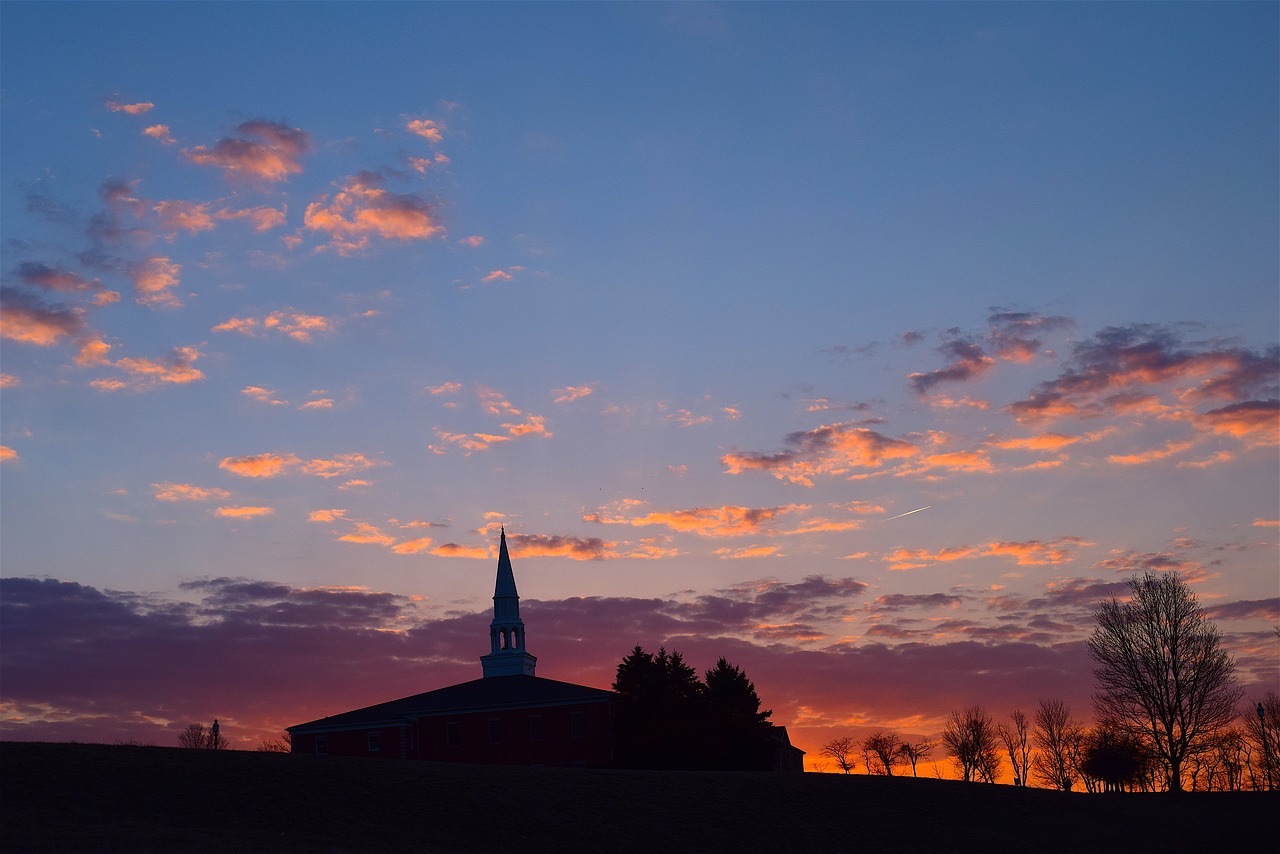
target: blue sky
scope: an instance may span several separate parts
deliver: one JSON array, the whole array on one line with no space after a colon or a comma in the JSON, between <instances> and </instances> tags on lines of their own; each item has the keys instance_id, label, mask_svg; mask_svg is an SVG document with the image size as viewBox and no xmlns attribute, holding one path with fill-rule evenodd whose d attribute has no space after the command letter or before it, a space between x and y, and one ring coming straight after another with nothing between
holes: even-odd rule
<instances>
[{"instance_id":1,"label":"blue sky","mask_svg":"<svg viewBox=\"0 0 1280 854\"><path fill-rule=\"evenodd\" d=\"M631 645L672 645L706 668L722 653L742 664L804 747L879 724L927 734L960 703L1024 704L1059 688L1086 717L1091 676L1082 649L1091 605L1143 570L1181 571L1220 621L1247 685L1275 684L1277 477L1277 8L1272 4L238 4L6 3L2 9L0 203L5 298L0 432L5 598L40 621L8 621L1 722L7 737L110 737L111 727L162 742L217 703L243 737L478 674L499 525L506 525L540 674L603 685ZM282 681L270 703L246 687L212 698L166 674L172 629L211 656L216 632L248 621L274 666L253 678L307 677L296 632L390 633L395 652L353 641L332 668L349 676L325 695ZM92 605L137 628L144 660L108 696L44 679ZM912 656L920 691L901 689L900 663ZM1025 656L991 687L973 675ZM943 669L956 675L955 691L929 691ZM284 620L284 602L312 607Z\"/></svg>"}]
</instances>

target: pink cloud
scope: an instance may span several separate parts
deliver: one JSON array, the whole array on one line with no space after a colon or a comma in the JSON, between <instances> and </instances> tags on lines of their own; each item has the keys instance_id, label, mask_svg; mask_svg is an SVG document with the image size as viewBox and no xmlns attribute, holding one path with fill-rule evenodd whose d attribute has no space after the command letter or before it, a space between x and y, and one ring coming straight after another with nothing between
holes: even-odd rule
<instances>
[{"instance_id":1,"label":"pink cloud","mask_svg":"<svg viewBox=\"0 0 1280 854\"><path fill-rule=\"evenodd\" d=\"M106 109L113 112L123 112L130 115L139 115L148 112L155 107L154 103L150 102L123 103L112 100L109 100L104 103Z\"/></svg>"},{"instance_id":2,"label":"pink cloud","mask_svg":"<svg viewBox=\"0 0 1280 854\"><path fill-rule=\"evenodd\" d=\"M160 229L170 233L181 231L189 233L197 233L215 228L215 222L209 211L209 203L194 203L177 200L155 202L153 209L158 218Z\"/></svg>"},{"instance_id":3,"label":"pink cloud","mask_svg":"<svg viewBox=\"0 0 1280 854\"><path fill-rule=\"evenodd\" d=\"M125 379L105 378L92 381L90 385L98 390L107 391L125 390L139 392L149 390L164 384L186 384L203 380L205 375L195 365L201 354L195 347L177 347L164 359L153 359L141 357L123 357L109 364L128 375ZM105 351L99 351L105 362Z\"/></svg>"},{"instance_id":4,"label":"pink cloud","mask_svg":"<svg viewBox=\"0 0 1280 854\"><path fill-rule=\"evenodd\" d=\"M222 138L211 148L200 146L182 150L182 154L192 162L201 165L212 165L223 169L227 177L256 179L269 182L284 181L289 175L303 172L299 159L311 149L310 135L303 131L278 123L263 121L248 121L236 127L237 136Z\"/></svg>"},{"instance_id":5,"label":"pink cloud","mask_svg":"<svg viewBox=\"0 0 1280 854\"><path fill-rule=\"evenodd\" d=\"M886 461L910 458L919 454L921 449L908 441L891 438L868 428L847 422L825 425L807 431L790 434L785 440L790 449L773 454L730 452L721 458L728 474L739 474L746 471L765 471L780 479L811 486L815 477L824 476L848 475L852 469L879 469Z\"/></svg>"},{"instance_id":6,"label":"pink cloud","mask_svg":"<svg viewBox=\"0 0 1280 854\"><path fill-rule=\"evenodd\" d=\"M46 306L36 297L14 288L2 287L0 294L0 337L18 342L47 347L57 345L63 338L77 336L85 327L82 309Z\"/></svg>"},{"instance_id":7,"label":"pink cloud","mask_svg":"<svg viewBox=\"0 0 1280 854\"><path fill-rule=\"evenodd\" d=\"M272 405L284 405L288 402L275 397L275 393L268 389L256 386L248 386L241 390L241 393L254 399L260 402Z\"/></svg>"},{"instance_id":8,"label":"pink cloud","mask_svg":"<svg viewBox=\"0 0 1280 854\"><path fill-rule=\"evenodd\" d=\"M24 283L48 290L66 292L84 292L101 290L102 285L99 279L88 280L74 272L60 269L37 262L24 262L19 265L17 272Z\"/></svg>"},{"instance_id":9,"label":"pink cloud","mask_svg":"<svg viewBox=\"0 0 1280 854\"><path fill-rule=\"evenodd\" d=\"M552 392L554 396L553 403L565 403L574 401L589 396L594 393L595 389L590 385L584 386L568 386L561 389L557 389Z\"/></svg>"},{"instance_id":10,"label":"pink cloud","mask_svg":"<svg viewBox=\"0 0 1280 854\"><path fill-rule=\"evenodd\" d=\"M440 143L443 139L442 133L444 126L439 124L433 120L427 119L414 119L407 122L406 128L409 132L417 135L433 143Z\"/></svg>"},{"instance_id":11,"label":"pink cloud","mask_svg":"<svg viewBox=\"0 0 1280 854\"><path fill-rule=\"evenodd\" d=\"M8 446L0 445L0 463L13 461L19 459L19 454L15 450Z\"/></svg>"},{"instance_id":12,"label":"pink cloud","mask_svg":"<svg viewBox=\"0 0 1280 854\"><path fill-rule=\"evenodd\" d=\"M792 505L758 508L739 506L703 507L680 510L650 512L643 515L628 517L606 511L584 515L584 521L606 524L618 524L638 527L661 525L675 531L692 533L708 537L726 537L746 535L759 532L768 524L785 514L807 511L808 505Z\"/></svg>"},{"instance_id":13,"label":"pink cloud","mask_svg":"<svg viewBox=\"0 0 1280 854\"><path fill-rule=\"evenodd\" d=\"M224 500L230 497L231 493L223 489L199 487L189 484L169 482L151 484L155 490L154 496L156 500L170 502Z\"/></svg>"},{"instance_id":14,"label":"pink cloud","mask_svg":"<svg viewBox=\"0 0 1280 854\"><path fill-rule=\"evenodd\" d=\"M252 336L260 332L275 331L301 343L310 343L314 334L333 332L338 324L336 318L306 314L289 309L274 311L262 318L244 317L233 317L211 328L215 332L235 332Z\"/></svg>"},{"instance_id":15,"label":"pink cloud","mask_svg":"<svg viewBox=\"0 0 1280 854\"><path fill-rule=\"evenodd\" d=\"M290 469L302 465L302 460L292 453L282 454L265 453L239 457L226 457L220 461L219 467L241 477L268 478L279 476Z\"/></svg>"},{"instance_id":16,"label":"pink cloud","mask_svg":"<svg viewBox=\"0 0 1280 854\"><path fill-rule=\"evenodd\" d=\"M267 206L255 206L257 207L236 210L224 208L217 211L215 215L218 220L248 220L257 232L265 232L285 224L287 210L284 208L278 209Z\"/></svg>"},{"instance_id":17,"label":"pink cloud","mask_svg":"<svg viewBox=\"0 0 1280 854\"><path fill-rule=\"evenodd\" d=\"M342 255L353 254L368 247L373 238L403 241L432 239L443 236L444 229L433 209L425 200L414 194L399 194L383 189L381 173L363 172L346 179L339 191L330 198L326 195L308 206L304 216L305 229L324 233L329 238L329 246Z\"/></svg>"},{"instance_id":18,"label":"pink cloud","mask_svg":"<svg viewBox=\"0 0 1280 854\"><path fill-rule=\"evenodd\" d=\"M458 243L472 248L476 248L484 244L485 238L478 235L473 235L459 239Z\"/></svg>"},{"instance_id":19,"label":"pink cloud","mask_svg":"<svg viewBox=\"0 0 1280 854\"><path fill-rule=\"evenodd\" d=\"M274 513L274 508L259 506L244 506L236 507L224 506L216 508L215 515L221 518L244 519L251 519L260 518Z\"/></svg>"},{"instance_id":20,"label":"pink cloud","mask_svg":"<svg viewBox=\"0 0 1280 854\"><path fill-rule=\"evenodd\" d=\"M169 257L153 256L134 266L131 271L135 290L137 294L136 300L139 304L171 308L181 307L182 302L171 290L180 284L179 277L181 266L170 261Z\"/></svg>"},{"instance_id":21,"label":"pink cloud","mask_svg":"<svg viewBox=\"0 0 1280 854\"><path fill-rule=\"evenodd\" d=\"M176 139L172 136L170 126L162 124L156 124L143 129L141 134L167 145L176 144Z\"/></svg>"}]
</instances>

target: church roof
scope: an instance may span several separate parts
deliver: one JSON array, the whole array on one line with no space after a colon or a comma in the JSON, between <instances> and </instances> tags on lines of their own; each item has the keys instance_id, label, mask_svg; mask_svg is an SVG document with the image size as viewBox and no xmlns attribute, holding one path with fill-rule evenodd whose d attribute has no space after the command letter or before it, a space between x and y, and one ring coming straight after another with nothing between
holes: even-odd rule
<instances>
[{"instance_id":1,"label":"church roof","mask_svg":"<svg viewBox=\"0 0 1280 854\"><path fill-rule=\"evenodd\" d=\"M503 529L500 540L500 544L494 597L518 597L513 570L505 538L505 530Z\"/></svg>"},{"instance_id":2,"label":"church roof","mask_svg":"<svg viewBox=\"0 0 1280 854\"><path fill-rule=\"evenodd\" d=\"M398 725L410 719L468 713L604 702L613 697L613 692L601 689L527 675L486 677L324 718L287 728L291 732L319 732L386 725Z\"/></svg>"}]
</instances>

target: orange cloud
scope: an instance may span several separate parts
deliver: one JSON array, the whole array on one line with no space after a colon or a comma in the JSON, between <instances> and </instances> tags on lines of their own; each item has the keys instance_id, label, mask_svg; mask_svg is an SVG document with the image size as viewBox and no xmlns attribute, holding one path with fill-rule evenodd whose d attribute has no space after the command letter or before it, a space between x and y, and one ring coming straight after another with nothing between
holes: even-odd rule
<instances>
[{"instance_id":1,"label":"orange cloud","mask_svg":"<svg viewBox=\"0 0 1280 854\"><path fill-rule=\"evenodd\" d=\"M1111 455L1107 457L1107 462L1118 465L1138 465L1163 460L1182 452L1192 447L1195 442L1187 441L1169 441L1163 447L1133 454L1121 455Z\"/></svg>"},{"instance_id":2,"label":"orange cloud","mask_svg":"<svg viewBox=\"0 0 1280 854\"><path fill-rule=\"evenodd\" d=\"M273 391L261 387L253 386L248 386L241 390L241 393L254 399L260 402L272 405L286 405L287 401L275 398Z\"/></svg>"},{"instance_id":3,"label":"orange cloud","mask_svg":"<svg viewBox=\"0 0 1280 854\"><path fill-rule=\"evenodd\" d=\"M941 382L954 382L971 380L988 372L994 364L994 359L986 354L980 345L966 341L956 340L945 343L941 349L952 357L952 361L947 367L924 373L912 373L907 377L911 385L921 396L927 394L933 386Z\"/></svg>"},{"instance_id":4,"label":"orange cloud","mask_svg":"<svg viewBox=\"0 0 1280 854\"><path fill-rule=\"evenodd\" d=\"M713 554L722 559L742 559L772 556L778 553L777 547L771 546L752 546L741 548L722 548L714 550Z\"/></svg>"},{"instance_id":5,"label":"orange cloud","mask_svg":"<svg viewBox=\"0 0 1280 854\"><path fill-rule=\"evenodd\" d=\"M134 267L131 271L138 303L151 306L180 307L183 303L172 293L172 289L180 284L178 276L181 270L180 264L172 263L168 257L156 256L147 259Z\"/></svg>"},{"instance_id":6,"label":"orange cloud","mask_svg":"<svg viewBox=\"0 0 1280 854\"><path fill-rule=\"evenodd\" d=\"M396 194L382 188L382 176L378 173L366 172L348 178L331 200L326 195L308 206L304 216L305 229L326 233L332 248L342 255L348 255L367 248L372 238L392 239L401 241L434 239L443 235L444 230L431 207L426 201L414 194Z\"/></svg>"},{"instance_id":7,"label":"orange cloud","mask_svg":"<svg viewBox=\"0 0 1280 854\"><path fill-rule=\"evenodd\" d=\"M432 120L426 119L415 119L409 121L406 125L406 129L410 132L420 136L433 143L441 143L443 138L442 131L445 127Z\"/></svg>"},{"instance_id":8,"label":"orange cloud","mask_svg":"<svg viewBox=\"0 0 1280 854\"><path fill-rule=\"evenodd\" d=\"M1199 429L1249 442L1253 446L1271 446L1280 442L1280 400L1272 399L1240 402L1197 415L1193 420L1194 425Z\"/></svg>"},{"instance_id":9,"label":"orange cloud","mask_svg":"<svg viewBox=\"0 0 1280 854\"><path fill-rule=\"evenodd\" d=\"M141 131L142 135L149 137L167 145L176 144L176 140L171 134L171 130L169 126L162 124L156 124L145 128Z\"/></svg>"},{"instance_id":10,"label":"orange cloud","mask_svg":"<svg viewBox=\"0 0 1280 854\"><path fill-rule=\"evenodd\" d=\"M74 358L75 365L82 367L88 367L111 364L107 356L113 347L100 339L94 338L80 342L80 350Z\"/></svg>"},{"instance_id":11,"label":"orange cloud","mask_svg":"<svg viewBox=\"0 0 1280 854\"><path fill-rule=\"evenodd\" d=\"M225 500L230 497L231 493L219 488L204 488L182 483L165 482L151 484L155 490L154 496L156 500L171 502L192 501Z\"/></svg>"},{"instance_id":12,"label":"orange cloud","mask_svg":"<svg viewBox=\"0 0 1280 854\"><path fill-rule=\"evenodd\" d=\"M12 461L19 458L18 452L8 446L0 445L0 463Z\"/></svg>"},{"instance_id":13,"label":"orange cloud","mask_svg":"<svg viewBox=\"0 0 1280 854\"><path fill-rule=\"evenodd\" d=\"M496 281L510 281L513 277L511 273L498 269L500 270L495 270L484 276L481 281L486 283Z\"/></svg>"},{"instance_id":14,"label":"orange cloud","mask_svg":"<svg viewBox=\"0 0 1280 854\"><path fill-rule=\"evenodd\" d=\"M215 515L222 518L249 519L257 518L274 513L274 508L269 507L253 506L230 507L226 506L215 509Z\"/></svg>"},{"instance_id":15,"label":"orange cloud","mask_svg":"<svg viewBox=\"0 0 1280 854\"><path fill-rule=\"evenodd\" d=\"M362 454L340 454L332 459L314 459L304 464L302 469L305 473L324 478L346 476L354 472L374 467L388 465L384 461L371 460Z\"/></svg>"},{"instance_id":16,"label":"orange cloud","mask_svg":"<svg viewBox=\"0 0 1280 854\"><path fill-rule=\"evenodd\" d=\"M418 554L429 551L433 541L431 537L425 537L404 541L393 546L391 550L395 553L408 555L413 554Z\"/></svg>"},{"instance_id":17,"label":"orange cloud","mask_svg":"<svg viewBox=\"0 0 1280 854\"><path fill-rule=\"evenodd\" d=\"M260 320L252 317L231 318L211 328L215 332L235 332L252 336L261 331L275 331L302 343L309 343L314 333L331 332L337 327L337 321L329 317L305 314L291 310L276 310Z\"/></svg>"},{"instance_id":18,"label":"orange cloud","mask_svg":"<svg viewBox=\"0 0 1280 854\"><path fill-rule=\"evenodd\" d=\"M283 474L289 469L302 464L302 460L292 453L282 455L269 453L264 454L225 458L219 463L219 467L239 476L246 477L273 477Z\"/></svg>"},{"instance_id":19,"label":"orange cloud","mask_svg":"<svg viewBox=\"0 0 1280 854\"><path fill-rule=\"evenodd\" d=\"M313 511L309 514L308 521L330 523L340 518L344 517L347 511L344 509L324 509Z\"/></svg>"},{"instance_id":20,"label":"orange cloud","mask_svg":"<svg viewBox=\"0 0 1280 854\"><path fill-rule=\"evenodd\" d=\"M306 402L299 407L300 410L327 409L334 407L334 399L323 398Z\"/></svg>"},{"instance_id":21,"label":"orange cloud","mask_svg":"<svg viewBox=\"0 0 1280 854\"><path fill-rule=\"evenodd\" d=\"M1075 559L1074 549L1092 544L1078 537L1063 537L1048 543L1037 541L998 541L979 546L962 546L947 548L934 552L922 549L898 549L883 555L880 559L891 564L889 568L893 570L902 570L922 568L934 564L981 557L1013 557L1016 564L1023 566L1054 565Z\"/></svg>"},{"instance_id":22,"label":"orange cloud","mask_svg":"<svg viewBox=\"0 0 1280 854\"><path fill-rule=\"evenodd\" d=\"M267 206L259 206L251 208L235 210L229 209L222 209L216 212L216 218L222 220L230 220L247 219L253 226L254 230L261 233L285 224L287 209L278 209Z\"/></svg>"},{"instance_id":23,"label":"orange cloud","mask_svg":"<svg viewBox=\"0 0 1280 854\"><path fill-rule=\"evenodd\" d=\"M389 546L395 542L395 538L383 533L376 527L362 522L355 522L355 532L343 535L338 538L339 541L360 544L367 544Z\"/></svg>"},{"instance_id":24,"label":"orange cloud","mask_svg":"<svg viewBox=\"0 0 1280 854\"><path fill-rule=\"evenodd\" d=\"M215 229L215 223L209 212L209 203L198 204L177 200L155 202L153 209L158 218L160 230L171 233L182 231L193 233Z\"/></svg>"},{"instance_id":25,"label":"orange cloud","mask_svg":"<svg viewBox=\"0 0 1280 854\"><path fill-rule=\"evenodd\" d=\"M1063 448L1081 441L1080 437L1060 433L1048 432L1029 437L1001 440L994 440L986 443L992 446L1003 449L1018 450L1042 450L1057 451Z\"/></svg>"},{"instance_id":26,"label":"orange cloud","mask_svg":"<svg viewBox=\"0 0 1280 854\"><path fill-rule=\"evenodd\" d=\"M120 103L112 100L108 100L103 104L109 111L116 112L123 112L130 115L136 115L143 114L154 108L154 103L150 102L140 102L129 104Z\"/></svg>"},{"instance_id":27,"label":"orange cloud","mask_svg":"<svg viewBox=\"0 0 1280 854\"><path fill-rule=\"evenodd\" d=\"M1258 518L1253 520L1250 526L1259 527L1280 527L1280 520Z\"/></svg>"},{"instance_id":28,"label":"orange cloud","mask_svg":"<svg viewBox=\"0 0 1280 854\"><path fill-rule=\"evenodd\" d=\"M462 384L455 382L448 382L435 386L428 389L429 393L433 395L446 394L452 394L461 390Z\"/></svg>"},{"instance_id":29,"label":"orange cloud","mask_svg":"<svg viewBox=\"0 0 1280 854\"><path fill-rule=\"evenodd\" d=\"M705 507L682 510L652 512L642 516L630 518L602 513L584 515L584 521L606 524L619 524L641 527L655 525L663 525L675 531L686 532L708 537L723 537L738 536L758 532L768 523L785 514L809 510L808 505L792 504L778 507L752 508L739 506Z\"/></svg>"},{"instance_id":30,"label":"orange cloud","mask_svg":"<svg viewBox=\"0 0 1280 854\"><path fill-rule=\"evenodd\" d=\"M854 468L880 468L886 461L914 457L921 449L909 442L888 437L868 428L849 423L836 423L821 426L812 430L790 434L785 441L791 449L772 454L730 452L721 458L728 474L737 474L751 470L767 472L780 479L812 487L814 477L847 474Z\"/></svg>"},{"instance_id":31,"label":"orange cloud","mask_svg":"<svg viewBox=\"0 0 1280 854\"><path fill-rule=\"evenodd\" d=\"M20 378L15 375L4 373L0 373L0 389L16 387L21 384Z\"/></svg>"},{"instance_id":32,"label":"orange cloud","mask_svg":"<svg viewBox=\"0 0 1280 854\"><path fill-rule=\"evenodd\" d=\"M476 248L484 244L485 238L478 235L473 235L462 238L457 242L472 248Z\"/></svg>"},{"instance_id":33,"label":"orange cloud","mask_svg":"<svg viewBox=\"0 0 1280 854\"><path fill-rule=\"evenodd\" d=\"M490 557L488 550L482 547L465 546L454 543L444 543L432 550L433 555L448 557L459 557L475 559L486 559Z\"/></svg>"},{"instance_id":34,"label":"orange cloud","mask_svg":"<svg viewBox=\"0 0 1280 854\"><path fill-rule=\"evenodd\" d=\"M617 553L612 550L617 544L592 537L583 538L570 536L513 534L508 536L513 556L528 557L548 556L553 557L563 557L573 560L599 560L619 557Z\"/></svg>"},{"instance_id":35,"label":"orange cloud","mask_svg":"<svg viewBox=\"0 0 1280 854\"><path fill-rule=\"evenodd\" d=\"M42 304L36 297L15 288L6 287L0 290L0 337L11 340L41 346L55 346L65 337L78 335L84 328L83 311L77 308L49 307Z\"/></svg>"},{"instance_id":36,"label":"orange cloud","mask_svg":"<svg viewBox=\"0 0 1280 854\"><path fill-rule=\"evenodd\" d=\"M553 403L565 403L580 399L589 396L594 393L594 387L590 385L577 387L568 386L562 389L557 389L553 391L554 398Z\"/></svg>"},{"instance_id":37,"label":"orange cloud","mask_svg":"<svg viewBox=\"0 0 1280 854\"><path fill-rule=\"evenodd\" d=\"M201 354L194 347L177 347L163 360L127 357L117 360L111 365L131 376L125 380L108 378L91 381L91 386L104 391L128 390L137 392L152 389L163 383L184 384L204 380L204 373L193 365Z\"/></svg>"},{"instance_id":38,"label":"orange cloud","mask_svg":"<svg viewBox=\"0 0 1280 854\"><path fill-rule=\"evenodd\" d=\"M203 146L182 150L182 154L195 164L221 167L228 177L249 178L270 182L285 180L290 175L302 172L300 158L311 149L310 135L300 130L276 123L260 121L249 121L237 126L238 136L220 139L211 149Z\"/></svg>"}]
</instances>

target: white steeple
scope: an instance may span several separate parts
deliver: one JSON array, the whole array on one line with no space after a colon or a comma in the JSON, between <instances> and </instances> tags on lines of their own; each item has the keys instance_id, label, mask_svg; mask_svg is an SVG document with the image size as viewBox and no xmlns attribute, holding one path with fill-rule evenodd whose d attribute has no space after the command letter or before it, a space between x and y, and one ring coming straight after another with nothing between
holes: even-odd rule
<instances>
[{"instance_id":1,"label":"white steeple","mask_svg":"<svg viewBox=\"0 0 1280 854\"><path fill-rule=\"evenodd\" d=\"M533 675L537 659L525 650L525 626L519 615L519 600L503 527L501 535L494 600L494 615L490 629L491 650L489 654L481 657L484 677L516 675Z\"/></svg>"}]
</instances>

